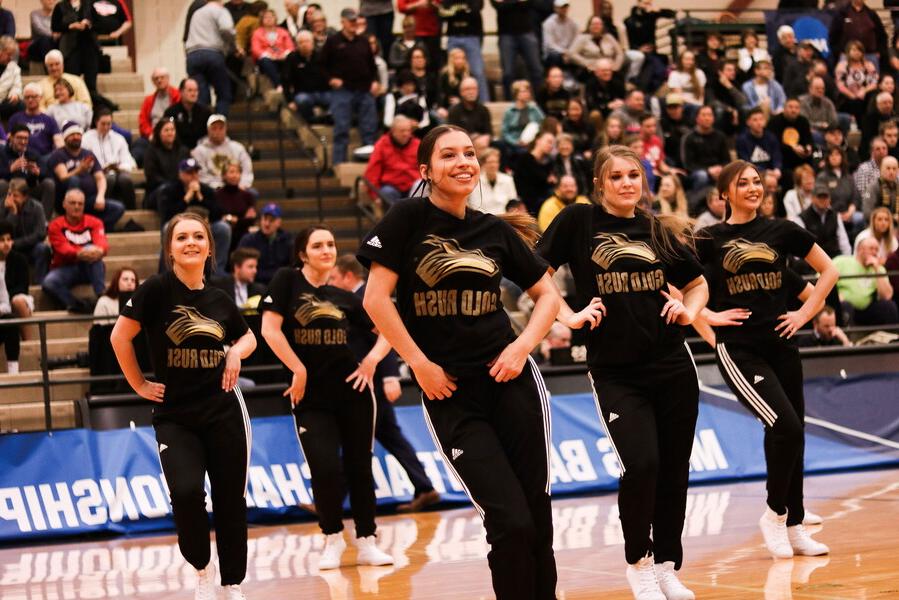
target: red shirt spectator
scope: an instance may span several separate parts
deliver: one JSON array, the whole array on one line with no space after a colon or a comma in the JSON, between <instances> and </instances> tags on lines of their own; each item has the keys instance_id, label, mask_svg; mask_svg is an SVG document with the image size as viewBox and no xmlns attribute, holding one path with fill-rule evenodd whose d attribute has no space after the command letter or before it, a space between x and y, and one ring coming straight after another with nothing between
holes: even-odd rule
<instances>
[{"instance_id":1,"label":"red shirt spectator","mask_svg":"<svg viewBox=\"0 0 899 600\"><path fill-rule=\"evenodd\" d=\"M440 25L436 8L430 2L421 2L421 0L397 0L397 6L398 10L403 13L415 16L415 35L418 37L430 37L440 35ZM436 57L429 57L433 62ZM410 5L417 6L410 9Z\"/></svg>"},{"instance_id":2,"label":"red shirt spectator","mask_svg":"<svg viewBox=\"0 0 899 600\"><path fill-rule=\"evenodd\" d=\"M108 243L105 233L103 222L98 218L88 214L82 214L80 221L73 223L64 215L55 218L48 227L48 236L53 252L51 269L64 265L73 264L79 262L78 253L84 248L91 245L101 248L105 256L108 252Z\"/></svg>"},{"instance_id":3,"label":"red shirt spectator","mask_svg":"<svg viewBox=\"0 0 899 600\"><path fill-rule=\"evenodd\" d=\"M170 85L169 72L163 68L158 68L153 71L151 78L155 87L155 91L144 98L139 114L139 130L141 136L148 139L152 136L153 128L158 120L162 118L165 111L171 106L180 102L180 93L178 89Z\"/></svg>"},{"instance_id":4,"label":"red shirt spectator","mask_svg":"<svg viewBox=\"0 0 899 600\"><path fill-rule=\"evenodd\" d=\"M381 189L382 195L391 201L407 196L413 185L420 177L417 156L420 140L412 136L412 123L408 118L399 116L394 121L390 131L386 133L377 141L365 171L366 179ZM372 197L376 196L372 190Z\"/></svg>"}]
</instances>

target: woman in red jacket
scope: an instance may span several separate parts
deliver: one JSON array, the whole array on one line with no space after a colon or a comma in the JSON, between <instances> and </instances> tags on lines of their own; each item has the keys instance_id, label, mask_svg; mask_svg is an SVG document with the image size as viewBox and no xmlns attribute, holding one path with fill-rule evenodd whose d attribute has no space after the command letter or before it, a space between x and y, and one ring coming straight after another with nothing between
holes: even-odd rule
<instances>
[{"instance_id":1,"label":"woman in red jacket","mask_svg":"<svg viewBox=\"0 0 899 600\"><path fill-rule=\"evenodd\" d=\"M263 12L261 18L261 26L254 31L251 40L251 53L261 72L268 77L275 87L280 88L281 84L281 73L284 59L294 48L294 44L287 30L277 25L277 20L274 10L268 9Z\"/></svg>"}]
</instances>

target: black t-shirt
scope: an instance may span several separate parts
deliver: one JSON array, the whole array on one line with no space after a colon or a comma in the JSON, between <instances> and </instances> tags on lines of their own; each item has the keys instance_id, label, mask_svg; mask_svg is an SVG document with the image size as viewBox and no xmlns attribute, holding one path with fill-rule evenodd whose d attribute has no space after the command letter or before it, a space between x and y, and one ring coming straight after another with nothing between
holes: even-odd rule
<instances>
[{"instance_id":1,"label":"black t-shirt","mask_svg":"<svg viewBox=\"0 0 899 600\"><path fill-rule=\"evenodd\" d=\"M495 216L467 208L464 218L460 219L434 206L428 198L413 198L396 203L365 238L356 256L368 268L374 261L398 274L397 295L398 310L411 336L428 358L453 374L483 373L487 366L515 337L500 298L500 281L504 276L525 290L535 286L548 268L518 236L510 225Z\"/></svg>"},{"instance_id":2,"label":"black t-shirt","mask_svg":"<svg viewBox=\"0 0 899 600\"><path fill-rule=\"evenodd\" d=\"M789 255L805 258L815 243L814 235L792 222L784 219L769 220L756 218L751 221L736 225L721 223L702 229L697 240L697 249L700 260L705 266L710 288L709 308L718 312L734 308L747 308L753 313L740 327L720 327L716 329L717 341L733 341L751 339L779 339L775 328L779 322L778 317L786 312L789 300L801 292L792 282L786 262Z\"/></svg>"},{"instance_id":3,"label":"black t-shirt","mask_svg":"<svg viewBox=\"0 0 899 600\"><path fill-rule=\"evenodd\" d=\"M537 251L555 268L568 263L574 278L578 304L586 305L593 296L601 297L608 313L596 329L587 330L588 364L592 367L617 367L641 364L668 355L685 341L681 326L667 324L660 314L667 300L661 291L668 291L668 282L680 289L703 274L702 268L688 248L673 239L674 256L667 260L654 250L650 243L650 220L640 212L633 218L622 218L611 215L599 205L569 205L554 219L538 245Z\"/></svg>"},{"instance_id":4,"label":"black t-shirt","mask_svg":"<svg viewBox=\"0 0 899 600\"><path fill-rule=\"evenodd\" d=\"M349 336L355 334L354 329L370 332L373 326L362 306L361 299L355 294L327 285L316 287L309 283L300 270L285 266L276 272L270 283L259 310L275 312L283 316L282 330L290 345L308 371L307 388L311 389L342 384L348 375L357 368L358 363L348 343Z\"/></svg>"},{"instance_id":5,"label":"black t-shirt","mask_svg":"<svg viewBox=\"0 0 899 600\"><path fill-rule=\"evenodd\" d=\"M184 285L171 270L163 274L152 276L142 284L120 310L121 315L139 322L149 341L152 364L157 381L166 384L164 405L172 407L195 398L205 399L222 392L221 386L224 367L224 345L232 343L245 334L248 327L233 301L220 289L209 286L199 290L193 290Z\"/></svg>"}]
</instances>

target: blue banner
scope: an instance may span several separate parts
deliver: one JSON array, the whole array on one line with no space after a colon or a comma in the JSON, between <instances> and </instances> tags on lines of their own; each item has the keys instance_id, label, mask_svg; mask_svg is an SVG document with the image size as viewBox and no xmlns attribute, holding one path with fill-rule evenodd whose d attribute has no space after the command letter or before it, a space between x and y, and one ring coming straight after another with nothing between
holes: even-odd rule
<instances>
[{"instance_id":1,"label":"blue banner","mask_svg":"<svg viewBox=\"0 0 899 600\"><path fill-rule=\"evenodd\" d=\"M171 510L151 427L109 431L72 430L47 433L14 434L0 437L0 542L98 532L131 533L172 529ZM899 464L899 373L844 379L819 379L806 382L807 422L806 471L815 472ZM691 460L691 482L711 482L764 476L765 466L762 445L763 428L726 390L701 385L701 404ZM253 418L253 445L247 497L250 521L259 524L307 515L296 505L312 503L310 476L289 417ZM620 469L611 446L601 431L591 393L552 397L553 440L551 467L554 496L616 489ZM397 407L398 420L437 490L447 501L468 501L460 485L448 472L426 429L420 407ZM372 463L378 503L385 505L408 501L414 488L395 458L378 445Z\"/></svg>"},{"instance_id":2,"label":"blue banner","mask_svg":"<svg viewBox=\"0 0 899 600\"><path fill-rule=\"evenodd\" d=\"M831 49L829 48L828 35L833 15L826 11L799 11L779 10L777 11L764 11L766 32L768 41L767 49L771 55L779 45L776 34L778 28L784 25L789 25L793 28L797 43L809 40L826 60L829 56Z\"/></svg>"}]
</instances>

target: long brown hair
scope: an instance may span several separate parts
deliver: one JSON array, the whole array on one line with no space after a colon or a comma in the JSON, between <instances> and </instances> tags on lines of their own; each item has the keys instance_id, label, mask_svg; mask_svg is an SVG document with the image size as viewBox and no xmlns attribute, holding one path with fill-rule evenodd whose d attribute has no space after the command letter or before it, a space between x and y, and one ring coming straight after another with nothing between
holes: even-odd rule
<instances>
[{"instance_id":1,"label":"long brown hair","mask_svg":"<svg viewBox=\"0 0 899 600\"><path fill-rule=\"evenodd\" d=\"M302 268L304 263L300 255L305 253L307 247L311 236L314 232L323 230L331 234L335 239L336 245L336 237L332 229L322 223L309 226L298 232L294 239L294 259L297 267Z\"/></svg>"},{"instance_id":2,"label":"long brown hair","mask_svg":"<svg viewBox=\"0 0 899 600\"><path fill-rule=\"evenodd\" d=\"M634 210L650 221L650 244L655 252L665 260L670 261L677 258L675 243L679 241L692 248L695 244L692 229L692 223L690 219L673 214L660 216L656 216L641 206L642 201L649 196L649 187L645 171L640 158L635 152L626 146L618 145L612 145L604 148L597 153L594 164L594 175L596 182L594 189L595 201L602 206L604 181L608 178L613 158L621 158L632 162L641 174L643 197Z\"/></svg>"},{"instance_id":3,"label":"long brown hair","mask_svg":"<svg viewBox=\"0 0 899 600\"><path fill-rule=\"evenodd\" d=\"M430 170L433 151L436 143L442 136L455 131L461 132L470 137L470 133L465 129L456 125L444 124L436 127L427 133L421 141L417 154L417 161L420 166L425 166ZM497 216L512 227L520 238L531 247L535 245L539 237L536 219L529 215L505 213ZM432 184L429 176L425 181L428 186Z\"/></svg>"},{"instance_id":4,"label":"long brown hair","mask_svg":"<svg viewBox=\"0 0 899 600\"><path fill-rule=\"evenodd\" d=\"M194 221L199 223L203 226L208 242L210 255L207 261L215 262L215 244L210 225L207 219L197 213L187 212L176 214L166 225L163 246L165 264L170 271L173 267L173 261L171 251L174 229L177 224L183 221Z\"/></svg>"},{"instance_id":5,"label":"long brown hair","mask_svg":"<svg viewBox=\"0 0 899 600\"><path fill-rule=\"evenodd\" d=\"M731 216L732 212L731 204L733 200L729 194L730 185L736 180L745 169L750 168L756 171L760 178L762 178L762 173L758 167L750 162L742 160L735 160L724 166L719 174L716 187L721 197L725 199L726 203L725 214L725 221Z\"/></svg>"},{"instance_id":6,"label":"long brown hair","mask_svg":"<svg viewBox=\"0 0 899 600\"><path fill-rule=\"evenodd\" d=\"M140 279L136 269L129 267L122 267L115 272L107 288L102 294L113 299L117 299L122 291L119 288L121 276L126 272L130 272L134 274L135 278L135 290L140 284Z\"/></svg>"}]
</instances>

